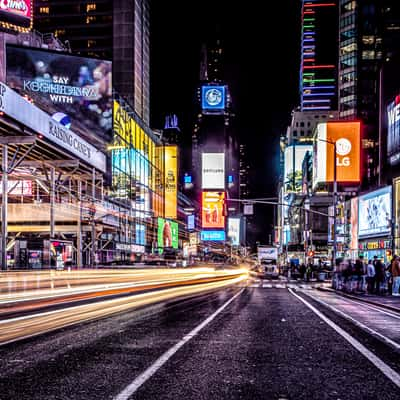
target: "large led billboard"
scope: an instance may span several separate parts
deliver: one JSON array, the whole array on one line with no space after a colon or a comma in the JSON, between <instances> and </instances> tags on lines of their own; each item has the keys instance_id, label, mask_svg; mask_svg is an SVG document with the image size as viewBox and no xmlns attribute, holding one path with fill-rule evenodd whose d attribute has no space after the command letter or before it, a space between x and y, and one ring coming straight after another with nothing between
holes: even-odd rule
<instances>
[{"instance_id":1,"label":"large led billboard","mask_svg":"<svg viewBox=\"0 0 400 400\"><path fill-rule=\"evenodd\" d=\"M225 108L226 90L225 86L202 86L202 110L224 110Z\"/></svg>"},{"instance_id":2,"label":"large led billboard","mask_svg":"<svg viewBox=\"0 0 400 400\"><path fill-rule=\"evenodd\" d=\"M225 198L225 192L202 192L202 228L225 228L224 204Z\"/></svg>"},{"instance_id":3,"label":"large led billboard","mask_svg":"<svg viewBox=\"0 0 400 400\"><path fill-rule=\"evenodd\" d=\"M392 190L391 185L359 197L359 207L358 230L358 234L359 238L377 236L384 236L390 234L391 230L392 208Z\"/></svg>"},{"instance_id":4,"label":"large led billboard","mask_svg":"<svg viewBox=\"0 0 400 400\"><path fill-rule=\"evenodd\" d=\"M314 187L319 183L333 182L334 178L334 170L336 165L337 182L360 182L360 122L329 122L317 124L317 135L315 139L315 144L313 172L313 181ZM335 145L336 147L336 161L335 158Z\"/></svg>"},{"instance_id":5,"label":"large led billboard","mask_svg":"<svg viewBox=\"0 0 400 400\"><path fill-rule=\"evenodd\" d=\"M0 0L0 26L8 29L12 29L20 31L26 31L31 28L32 18L33 0Z\"/></svg>"},{"instance_id":6,"label":"large led billboard","mask_svg":"<svg viewBox=\"0 0 400 400\"><path fill-rule=\"evenodd\" d=\"M302 164L305 156L307 152L312 153L312 145L295 145L286 147L284 155L284 185L285 193L291 192L300 193L302 190Z\"/></svg>"},{"instance_id":7,"label":"large led billboard","mask_svg":"<svg viewBox=\"0 0 400 400\"><path fill-rule=\"evenodd\" d=\"M159 248L164 248L168 247L171 248L178 249L179 240L178 239L178 223L173 221L166 220L163 218L158 218L158 222L157 241Z\"/></svg>"},{"instance_id":8,"label":"large led billboard","mask_svg":"<svg viewBox=\"0 0 400 400\"><path fill-rule=\"evenodd\" d=\"M202 189L225 189L225 153L202 153Z\"/></svg>"},{"instance_id":9,"label":"large led billboard","mask_svg":"<svg viewBox=\"0 0 400 400\"><path fill-rule=\"evenodd\" d=\"M7 45L6 52L6 84L20 94L32 100L36 106L40 108L51 116L64 127L71 130L79 135L90 139L94 134L102 138L110 139L112 128L112 62L69 55L69 54Z\"/></svg>"},{"instance_id":10,"label":"large led billboard","mask_svg":"<svg viewBox=\"0 0 400 400\"><path fill-rule=\"evenodd\" d=\"M400 94L387 106L387 126L388 130L387 145L387 150L390 164L394 165L400 162Z\"/></svg>"},{"instance_id":11,"label":"large led billboard","mask_svg":"<svg viewBox=\"0 0 400 400\"><path fill-rule=\"evenodd\" d=\"M177 146L165 146L164 157L164 166L165 194L165 217L175 219L177 216Z\"/></svg>"},{"instance_id":12,"label":"large led billboard","mask_svg":"<svg viewBox=\"0 0 400 400\"><path fill-rule=\"evenodd\" d=\"M234 218L230 217L229 219L228 217L228 233L227 235L229 239L230 237L231 243L232 245L237 246L240 244L240 218Z\"/></svg>"}]
</instances>

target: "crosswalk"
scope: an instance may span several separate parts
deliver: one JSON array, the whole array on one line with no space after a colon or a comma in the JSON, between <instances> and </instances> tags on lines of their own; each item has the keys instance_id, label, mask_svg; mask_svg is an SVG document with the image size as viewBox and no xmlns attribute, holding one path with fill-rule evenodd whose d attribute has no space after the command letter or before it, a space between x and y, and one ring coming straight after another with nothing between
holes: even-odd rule
<instances>
[{"instance_id":1,"label":"crosswalk","mask_svg":"<svg viewBox=\"0 0 400 400\"><path fill-rule=\"evenodd\" d=\"M281 282L277 282L262 280L254 280L247 285L248 287L268 289L285 289L289 288L293 289L297 289L299 288L309 290L314 289L331 287L331 283L319 282L314 282L306 284L307 283L295 283Z\"/></svg>"}]
</instances>

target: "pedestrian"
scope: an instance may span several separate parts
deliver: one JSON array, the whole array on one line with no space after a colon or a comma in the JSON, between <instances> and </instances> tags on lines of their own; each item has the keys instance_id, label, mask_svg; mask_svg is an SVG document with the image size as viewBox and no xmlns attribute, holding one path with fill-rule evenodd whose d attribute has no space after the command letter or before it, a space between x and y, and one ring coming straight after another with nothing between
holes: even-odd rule
<instances>
[{"instance_id":1,"label":"pedestrian","mask_svg":"<svg viewBox=\"0 0 400 400\"><path fill-rule=\"evenodd\" d=\"M374 260L373 263L375 271L375 293L377 294L381 294L381 286L384 281L385 277L384 271L384 267L381 261L382 260L379 260L377 256L374 256Z\"/></svg>"},{"instance_id":2,"label":"pedestrian","mask_svg":"<svg viewBox=\"0 0 400 400\"><path fill-rule=\"evenodd\" d=\"M375 269L371 259L370 261L369 259L367 266L367 289L368 293L372 294L374 290L375 280Z\"/></svg>"},{"instance_id":3,"label":"pedestrian","mask_svg":"<svg viewBox=\"0 0 400 400\"><path fill-rule=\"evenodd\" d=\"M361 255L356 261L354 265L354 269L353 273L357 282L356 292L364 292L363 275L364 277L364 265L363 258Z\"/></svg>"},{"instance_id":4,"label":"pedestrian","mask_svg":"<svg viewBox=\"0 0 400 400\"><path fill-rule=\"evenodd\" d=\"M395 296L400 296L400 268L399 257L395 256L392 266L393 286L392 295Z\"/></svg>"}]
</instances>

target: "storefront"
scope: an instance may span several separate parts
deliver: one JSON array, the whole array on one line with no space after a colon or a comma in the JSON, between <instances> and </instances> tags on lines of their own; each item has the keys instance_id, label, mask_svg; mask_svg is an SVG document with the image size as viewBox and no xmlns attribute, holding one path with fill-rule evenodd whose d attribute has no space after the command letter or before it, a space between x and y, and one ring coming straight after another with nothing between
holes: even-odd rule
<instances>
[{"instance_id":1,"label":"storefront","mask_svg":"<svg viewBox=\"0 0 400 400\"><path fill-rule=\"evenodd\" d=\"M359 245L359 256L363 256L365 261L372 260L375 256L386 264L391 261L392 241L389 237L385 239L364 240L360 240Z\"/></svg>"}]
</instances>

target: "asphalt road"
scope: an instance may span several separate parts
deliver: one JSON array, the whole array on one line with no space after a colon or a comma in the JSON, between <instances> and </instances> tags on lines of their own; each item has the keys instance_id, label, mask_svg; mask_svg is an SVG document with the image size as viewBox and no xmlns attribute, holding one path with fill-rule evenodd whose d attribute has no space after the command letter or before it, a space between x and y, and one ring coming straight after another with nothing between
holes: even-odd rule
<instances>
[{"instance_id":1,"label":"asphalt road","mask_svg":"<svg viewBox=\"0 0 400 400\"><path fill-rule=\"evenodd\" d=\"M277 288L249 287L232 289L194 299L176 301L72 327L21 342L0 347L0 399L60 399L64 400L107 399L122 399L125 388L132 399L201 399L279 399L306 400L315 399L400 400L400 389L361 353L285 287ZM396 374L400 373L400 353L373 337L313 299L302 290L299 295L372 352L383 364Z\"/></svg>"}]
</instances>

